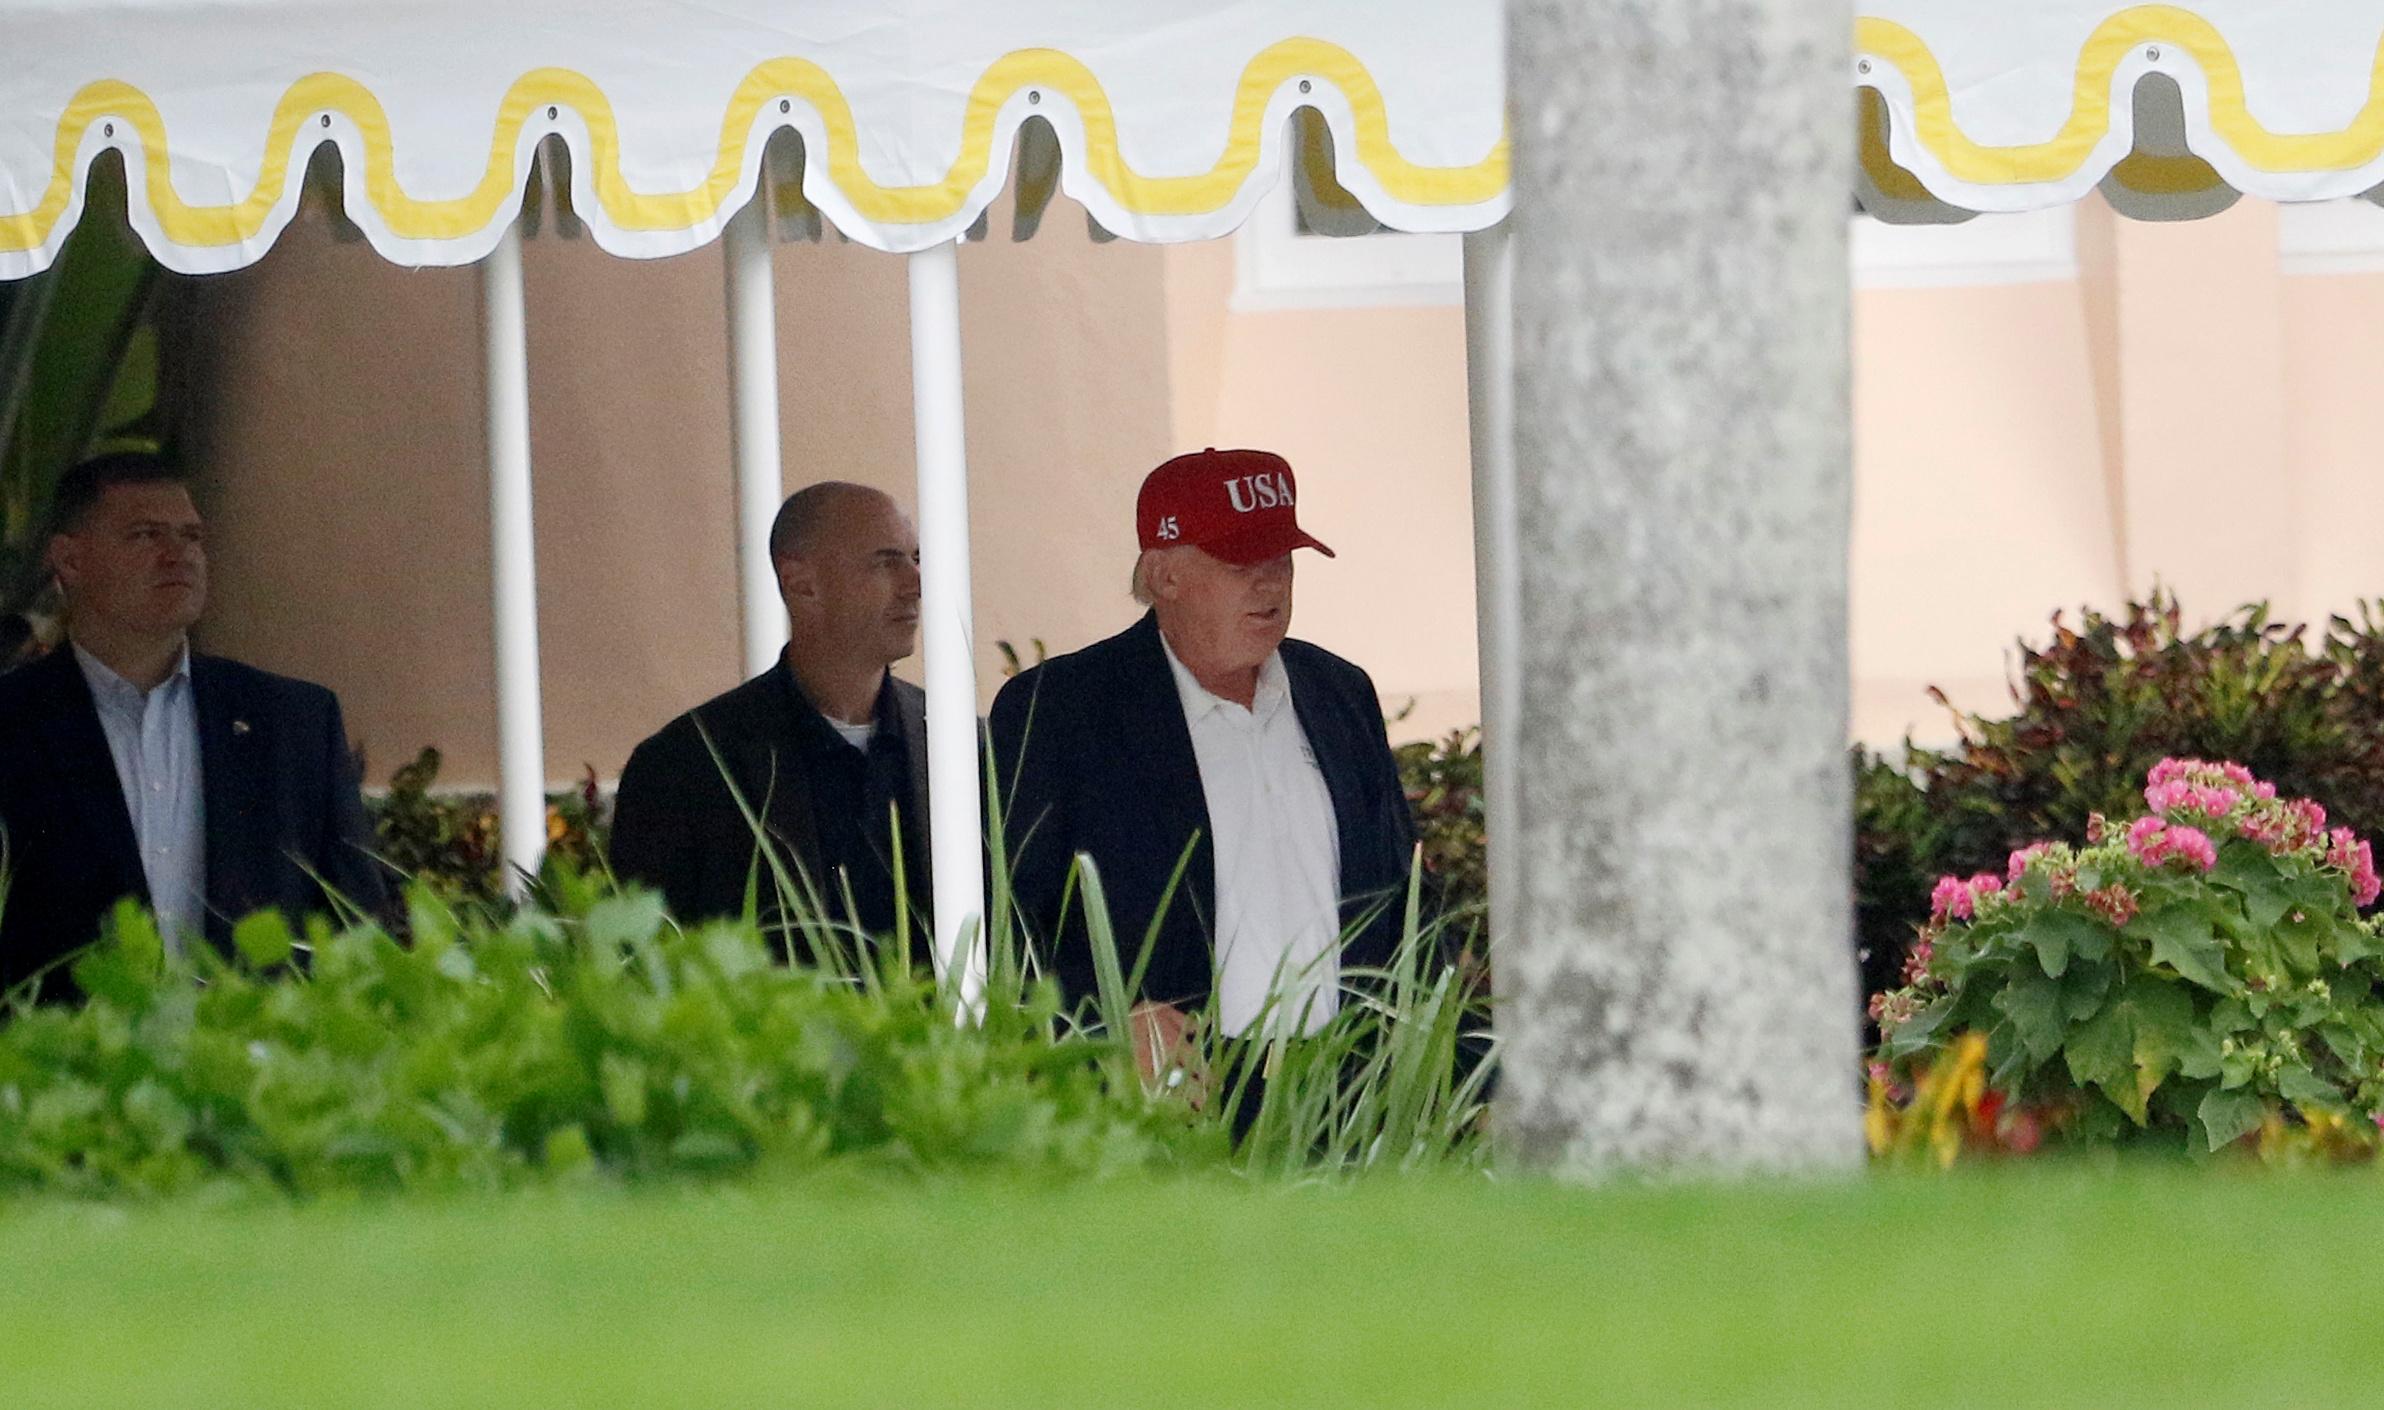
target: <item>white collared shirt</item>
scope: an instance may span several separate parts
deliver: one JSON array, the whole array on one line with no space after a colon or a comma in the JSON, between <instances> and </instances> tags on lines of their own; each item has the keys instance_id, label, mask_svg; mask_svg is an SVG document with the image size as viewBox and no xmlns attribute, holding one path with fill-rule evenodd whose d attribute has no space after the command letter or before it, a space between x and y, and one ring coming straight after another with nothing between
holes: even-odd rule
<instances>
[{"instance_id":1,"label":"white collared shirt","mask_svg":"<svg viewBox=\"0 0 2384 1410\"><path fill-rule=\"evenodd\" d=\"M167 946L178 953L185 941L202 934L205 876L202 764L187 644L172 674L146 693L79 646L72 648L90 691L115 767L160 931Z\"/></svg>"},{"instance_id":2,"label":"white collared shirt","mask_svg":"<svg viewBox=\"0 0 2384 1410\"><path fill-rule=\"evenodd\" d=\"M1221 1027L1229 1034L1242 1034L1255 1023L1272 990L1278 998L1267 1033L1314 1033L1338 1011L1340 864L1337 824L1331 796L1295 709L1279 651L1262 664L1251 708L1209 693L1166 645L1196 757L1207 808L1215 867L1216 986Z\"/></svg>"}]
</instances>

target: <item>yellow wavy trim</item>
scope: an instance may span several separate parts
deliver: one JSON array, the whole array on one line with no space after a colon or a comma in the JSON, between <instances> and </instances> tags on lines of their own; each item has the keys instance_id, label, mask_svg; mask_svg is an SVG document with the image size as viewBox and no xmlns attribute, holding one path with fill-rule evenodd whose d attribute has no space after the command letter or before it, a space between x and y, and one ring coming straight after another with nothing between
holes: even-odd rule
<instances>
[{"instance_id":1,"label":"yellow wavy trim","mask_svg":"<svg viewBox=\"0 0 2384 1410\"><path fill-rule=\"evenodd\" d=\"M2074 175L2109 130L2111 81L2117 65L2136 46L2155 43L2189 52L2206 76L2211 128L2248 164L2275 173L2357 169L2384 154L2384 36L2371 65L2371 97L2349 126L2335 133L2273 133L2252 116L2245 102L2242 72L2231 48L2213 25L2190 11L2171 5L2142 5L2116 13L2096 28L2079 52L2071 111L2056 136L2042 143L1987 147L1969 140L1952 117L1949 88L1935 57L1916 33L1890 21L1868 17L1857 22L1857 48L1892 64L1902 73L1913 94L1915 135L1955 179L1982 185L2053 183ZM2199 158L2130 158L2129 185L2138 189L2200 189Z\"/></svg>"},{"instance_id":2,"label":"yellow wavy trim","mask_svg":"<svg viewBox=\"0 0 2384 1410\"><path fill-rule=\"evenodd\" d=\"M990 167L996 114L1019 88L1038 88L1067 96L1082 119L1087 170L1122 207L1147 216L1197 215L1225 207L1258 166L1263 115L1274 92L1296 74L1313 74L1338 88L1356 117L1357 158L1389 196L1408 205L1471 205L1494 199L1508 186L1509 143L1504 133L1486 158L1467 167L1430 167L1409 162L1390 141L1386 102L1367 69L1346 49L1302 37L1272 44L1245 67L1238 82L1224 155L1209 172L1186 176L1150 177L1128 167L1118 148L1115 116L1105 92L1086 65L1061 51L1031 48L1004 55L981 76L969 96L959 155L940 182L914 186L880 186L860 165L857 124L838 86L819 65L795 57L765 61L740 82L724 115L715 164L701 185L683 192L639 193L620 171L618 125L605 94L586 76L560 68L535 69L514 82L502 101L482 179L465 197L424 201L408 195L394 175L392 130L378 98L356 80L328 72L309 75L287 89L270 120L260 178L244 199L223 205L186 204L173 189L164 120L145 92L116 80L95 81L76 93L56 127L52 178L39 203L29 211L0 216L0 253L42 246L71 202L76 154L90 125L112 115L132 124L145 155L147 205L170 241L184 247L225 246L256 239L283 193L299 131L332 111L343 115L364 138L367 195L388 230L401 238L444 241L485 229L513 192L515 155L522 128L543 107L569 107L585 122L592 150L585 154L597 199L616 228L637 231L683 230L715 218L739 180L746 136L764 105L798 97L818 111L825 123L830 178L860 215L873 223L917 226L955 217Z\"/></svg>"},{"instance_id":3,"label":"yellow wavy trim","mask_svg":"<svg viewBox=\"0 0 2384 1410\"><path fill-rule=\"evenodd\" d=\"M1863 88L1858 95L1858 158L1868 180L1883 197L1904 202L1937 200L1916 175L1894 161L1888 145L1889 113L1884 99L1875 89ZM2201 158L2189 155L2167 157L2133 152L2115 165L2108 176L2119 185L2140 194L2170 196L2199 195L2226 184L2215 168Z\"/></svg>"}]
</instances>

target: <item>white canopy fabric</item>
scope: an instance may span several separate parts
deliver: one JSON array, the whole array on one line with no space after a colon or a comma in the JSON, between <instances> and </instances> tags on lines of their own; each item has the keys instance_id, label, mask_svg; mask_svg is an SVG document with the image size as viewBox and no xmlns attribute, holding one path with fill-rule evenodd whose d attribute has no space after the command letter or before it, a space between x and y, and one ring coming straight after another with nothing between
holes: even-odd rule
<instances>
[{"instance_id":1,"label":"white canopy fabric","mask_svg":"<svg viewBox=\"0 0 2384 1410\"><path fill-rule=\"evenodd\" d=\"M2215 213L2244 193L2282 202L2378 195L2384 173L2384 7L2375 0L2196 0L2183 4L2116 5L2101 0L1861 0L1853 75L1864 99L1859 198L1868 211L1890 221L1945 221L1977 212L2028 210L2069 203L2098 188L2121 213L2148 219L2190 218Z\"/></svg>"},{"instance_id":2,"label":"white canopy fabric","mask_svg":"<svg viewBox=\"0 0 2384 1410\"><path fill-rule=\"evenodd\" d=\"M820 217L850 239L887 251L919 251L967 232L1016 173L1023 236L1056 188L1082 203L1103 232L1153 242L1226 235L1291 163L1317 225L1461 232L1496 223L1508 203L1498 0L1269 0L1266 4L1124 0L0 0L0 279L44 269L80 214L86 172L106 150L123 156L134 227L166 266L185 273L230 270L256 261L295 214L309 167L336 152L346 217L391 261L455 266L485 257L521 207L541 142L567 145L571 213L607 251L640 258L678 254L711 240L754 193L767 155L781 231L816 232Z\"/></svg>"}]
</instances>

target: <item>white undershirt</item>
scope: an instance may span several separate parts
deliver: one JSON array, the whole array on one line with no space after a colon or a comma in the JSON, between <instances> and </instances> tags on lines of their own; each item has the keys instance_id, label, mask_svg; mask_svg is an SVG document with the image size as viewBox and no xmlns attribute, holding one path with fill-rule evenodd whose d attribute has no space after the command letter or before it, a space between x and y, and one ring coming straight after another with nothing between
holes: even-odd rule
<instances>
[{"instance_id":1,"label":"white undershirt","mask_svg":"<svg viewBox=\"0 0 2384 1410\"><path fill-rule=\"evenodd\" d=\"M831 717L823 716L835 731L851 746L865 753L875 733L876 725L874 718L859 724L850 724Z\"/></svg>"},{"instance_id":2,"label":"white undershirt","mask_svg":"<svg viewBox=\"0 0 2384 1410\"><path fill-rule=\"evenodd\" d=\"M1242 1034L1255 1023L1272 989L1278 1003L1267 1024L1268 1034L1314 1033L1338 1011L1339 845L1333 802L1290 697L1287 675L1278 652L1261 666L1251 709L1216 696L1203 687L1168 646L1166 652L1189 728L1207 805L1215 864L1217 989L1221 1027L1229 1034Z\"/></svg>"}]
</instances>

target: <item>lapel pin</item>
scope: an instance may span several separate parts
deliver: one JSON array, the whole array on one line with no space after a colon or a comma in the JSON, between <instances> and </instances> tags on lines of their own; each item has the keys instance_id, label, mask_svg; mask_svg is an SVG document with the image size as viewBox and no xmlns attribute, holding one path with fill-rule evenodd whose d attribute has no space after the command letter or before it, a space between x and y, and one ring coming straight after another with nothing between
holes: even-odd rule
<instances>
[{"instance_id":1,"label":"lapel pin","mask_svg":"<svg viewBox=\"0 0 2384 1410\"><path fill-rule=\"evenodd\" d=\"M235 719L231 725L232 730L235 735L246 735L252 730L247 720Z\"/></svg>"}]
</instances>

